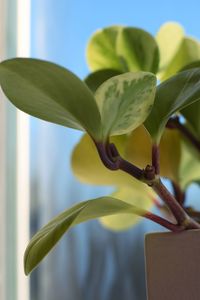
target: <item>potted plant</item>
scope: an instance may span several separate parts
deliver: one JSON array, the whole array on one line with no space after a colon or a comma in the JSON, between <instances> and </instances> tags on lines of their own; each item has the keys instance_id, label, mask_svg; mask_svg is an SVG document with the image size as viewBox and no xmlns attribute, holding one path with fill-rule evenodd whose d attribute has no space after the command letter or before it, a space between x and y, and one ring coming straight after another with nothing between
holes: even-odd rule
<instances>
[{"instance_id":1,"label":"potted plant","mask_svg":"<svg viewBox=\"0 0 200 300\"><path fill-rule=\"evenodd\" d=\"M123 229L135 224L141 216L157 223L172 232L147 235L146 241L146 255L148 299L199 299L200 289L196 282L200 269L200 264L198 259L200 234L199 213L185 204L185 191L190 183L198 181L200 176L199 160L200 140L199 112L200 102L200 42L186 36L181 26L175 23L168 23L162 26L155 38L145 31L134 27L112 26L96 32L88 42L87 57L92 73L85 79L85 83L68 70L53 63L36 59L16 58L0 62L0 84L6 96L15 106L29 114L47 121L87 132L73 151L72 166L76 175L85 182L115 185L118 189L111 195L82 202L56 216L32 238L26 250L24 258L25 273L29 274L51 250L65 233L69 229L77 224L96 218L101 218L101 222L106 226L116 230ZM168 178L172 182L173 194L163 184L162 176ZM158 215L150 211L153 204L159 207L164 216ZM162 82L157 85L157 77ZM194 255L193 260L187 258Z\"/></svg>"}]
</instances>

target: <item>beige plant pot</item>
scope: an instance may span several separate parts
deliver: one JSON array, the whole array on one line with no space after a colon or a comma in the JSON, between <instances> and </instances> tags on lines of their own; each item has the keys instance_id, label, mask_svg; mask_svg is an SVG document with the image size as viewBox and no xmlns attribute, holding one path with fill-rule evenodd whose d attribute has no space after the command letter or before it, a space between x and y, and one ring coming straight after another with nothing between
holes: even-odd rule
<instances>
[{"instance_id":1,"label":"beige plant pot","mask_svg":"<svg viewBox=\"0 0 200 300\"><path fill-rule=\"evenodd\" d=\"M145 238L146 273L147 289L147 300L200 300L200 230L191 230L189 231L185 231L181 233L173 233L171 232L147 234Z\"/></svg>"}]
</instances>

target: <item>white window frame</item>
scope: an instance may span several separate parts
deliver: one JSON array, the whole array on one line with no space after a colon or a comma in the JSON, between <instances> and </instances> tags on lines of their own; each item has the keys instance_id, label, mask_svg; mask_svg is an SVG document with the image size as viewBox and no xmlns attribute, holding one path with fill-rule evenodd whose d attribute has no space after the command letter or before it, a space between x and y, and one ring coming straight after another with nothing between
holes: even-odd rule
<instances>
[{"instance_id":1,"label":"white window frame","mask_svg":"<svg viewBox=\"0 0 200 300\"><path fill-rule=\"evenodd\" d=\"M13 300L29 300L29 279L24 275L23 266L23 254L29 238L29 217L30 213L29 200L29 118L30 117L11 106L0 91L0 242L2 246L0 248L0 299ZM10 57L17 56L21 56L25 57L30 56L30 4L31 0L17 0L13 1L7 0L0 0L0 60Z\"/></svg>"}]
</instances>

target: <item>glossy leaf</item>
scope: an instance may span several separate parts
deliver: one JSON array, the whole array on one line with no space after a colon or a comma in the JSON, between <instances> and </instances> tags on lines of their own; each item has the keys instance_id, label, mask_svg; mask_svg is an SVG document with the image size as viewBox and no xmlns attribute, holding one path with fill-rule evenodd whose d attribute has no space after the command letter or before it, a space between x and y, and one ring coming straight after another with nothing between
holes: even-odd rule
<instances>
[{"instance_id":1,"label":"glossy leaf","mask_svg":"<svg viewBox=\"0 0 200 300\"><path fill-rule=\"evenodd\" d=\"M118 190L111 195L110 196L117 199L122 200L127 203L133 205L137 206L143 209L148 210L153 206L153 194L148 193L145 189L137 189L129 188L125 187L127 188L122 188ZM141 217L137 215L123 214L119 214L121 215L114 215L103 217L100 220L103 226L104 226L109 229L116 231L126 230L132 226L137 224L141 219Z\"/></svg>"},{"instance_id":2,"label":"glossy leaf","mask_svg":"<svg viewBox=\"0 0 200 300\"><path fill-rule=\"evenodd\" d=\"M103 70L99 70L92 73L87 76L84 81L85 81L86 85L89 87L92 92L95 92L100 85L104 83L103 82L114 76L119 75L123 72L117 71L119 70L109 69L101 69Z\"/></svg>"},{"instance_id":3,"label":"glossy leaf","mask_svg":"<svg viewBox=\"0 0 200 300\"><path fill-rule=\"evenodd\" d=\"M176 55L181 45L184 38L184 29L178 23L174 22L168 22L161 26L161 27L158 33L157 32L156 40L158 44L159 48L160 56L160 64L159 69L161 78L163 75L163 73L171 63L174 58Z\"/></svg>"},{"instance_id":4,"label":"glossy leaf","mask_svg":"<svg viewBox=\"0 0 200 300\"><path fill-rule=\"evenodd\" d=\"M120 135L129 132L137 127L142 124L149 114L151 110L153 105L156 87L156 77L152 73L142 72L133 73L126 73L111 78L102 84L96 91L95 96L100 111L102 122L102 134L104 139L111 135Z\"/></svg>"},{"instance_id":5,"label":"glossy leaf","mask_svg":"<svg viewBox=\"0 0 200 300\"><path fill-rule=\"evenodd\" d=\"M127 67L128 71L148 71L153 73L157 73L159 62L159 52L157 44L153 36L152 36L147 32L141 29L132 27L124 27L119 33L117 41L117 52L124 62Z\"/></svg>"},{"instance_id":6,"label":"glossy leaf","mask_svg":"<svg viewBox=\"0 0 200 300\"><path fill-rule=\"evenodd\" d=\"M0 84L5 94L16 107L31 115L44 120L69 127L78 129L85 130L96 139L100 139L100 115L96 103L92 94L85 84L77 77L72 73L64 68L49 62L35 59L21 58L6 60L0 64Z\"/></svg>"},{"instance_id":7,"label":"glossy leaf","mask_svg":"<svg viewBox=\"0 0 200 300\"><path fill-rule=\"evenodd\" d=\"M171 63L166 69L161 79L164 80L165 80L175 74L181 69L185 66L199 59L200 59L200 43L197 41L191 38L187 37L185 37L182 42L180 47L177 53Z\"/></svg>"},{"instance_id":8,"label":"glossy leaf","mask_svg":"<svg viewBox=\"0 0 200 300\"><path fill-rule=\"evenodd\" d=\"M103 197L92 200L87 201L80 203L65 211L60 214L53 219L45 226L39 231L36 234L31 240L26 250L24 258L24 264L25 274L29 274L53 248L64 234L72 227L83 222L93 219L108 215L121 214L127 213L134 214L145 215L146 212L134 206L120 200L109 197Z\"/></svg>"},{"instance_id":9,"label":"glossy leaf","mask_svg":"<svg viewBox=\"0 0 200 300\"><path fill-rule=\"evenodd\" d=\"M117 38L122 26L110 26L97 31L93 35L90 40L88 44L87 51L87 58L88 64L91 70L94 71L102 69L106 69L108 68L115 69L121 71L125 71L124 67L117 53L116 48Z\"/></svg>"},{"instance_id":10,"label":"glossy leaf","mask_svg":"<svg viewBox=\"0 0 200 300\"><path fill-rule=\"evenodd\" d=\"M153 108L150 114L145 122L145 126L149 132L152 138L155 143L159 144L162 135L166 124L171 115L172 115L176 112L181 110L191 104L199 100L200 100L200 68L195 68L181 72L162 83L157 88L155 100Z\"/></svg>"},{"instance_id":11,"label":"glossy leaf","mask_svg":"<svg viewBox=\"0 0 200 300\"><path fill-rule=\"evenodd\" d=\"M178 131L165 129L163 136L162 136L159 148L160 148L160 174L162 177L166 177L178 183L179 174L178 172L180 164L181 151L181 147L180 136ZM148 133L145 129L144 126L140 126L135 130L131 133L127 139L125 153L126 159L143 169L144 169L146 165L151 164L151 154L152 144L151 139Z\"/></svg>"}]
</instances>

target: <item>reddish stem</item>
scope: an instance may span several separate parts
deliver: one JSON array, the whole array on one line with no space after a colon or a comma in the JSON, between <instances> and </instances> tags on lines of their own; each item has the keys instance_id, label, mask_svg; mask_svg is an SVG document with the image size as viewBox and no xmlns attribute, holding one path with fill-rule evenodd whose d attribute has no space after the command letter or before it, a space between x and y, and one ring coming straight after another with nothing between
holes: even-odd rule
<instances>
[{"instance_id":1,"label":"reddish stem","mask_svg":"<svg viewBox=\"0 0 200 300\"><path fill-rule=\"evenodd\" d=\"M177 221L177 225L173 224L168 221L161 218L153 214L153 219L152 218L152 214L148 212L145 213L146 218L151 219L157 222L162 222L161 226L162 225L171 230L177 230L177 226L180 232L180 228L191 229L199 229L200 225L189 217L185 211L172 195L166 188L162 183L160 179L155 177L155 166L147 166L145 170L142 170L129 162L123 159L119 154L114 144L110 144L107 142L106 144L100 143L95 143L100 157L102 161L107 168L111 170L116 170L120 169L129 174L135 178L146 183L151 186L154 190L161 198L166 204L169 208ZM154 148L154 152L155 160L154 162L158 172L158 168L159 154L158 149Z\"/></svg>"},{"instance_id":2,"label":"reddish stem","mask_svg":"<svg viewBox=\"0 0 200 300\"><path fill-rule=\"evenodd\" d=\"M155 174L158 174L156 175L160 174L160 159L159 146L156 144L155 143L152 147L152 165L155 169Z\"/></svg>"},{"instance_id":3,"label":"reddish stem","mask_svg":"<svg viewBox=\"0 0 200 300\"><path fill-rule=\"evenodd\" d=\"M174 197L167 189L162 183L163 182L159 179L157 182L156 180L152 186L152 187L157 194L164 201L171 211L178 223L178 224L183 226L187 229L200 229L200 225L195 221L188 216L188 215L182 207L176 200Z\"/></svg>"},{"instance_id":4,"label":"reddish stem","mask_svg":"<svg viewBox=\"0 0 200 300\"><path fill-rule=\"evenodd\" d=\"M177 182L172 181L171 184L172 182L173 192L174 190L174 195L176 199L180 204L182 207L185 201L185 194L181 189L179 185L180 184L175 183Z\"/></svg>"},{"instance_id":5,"label":"reddish stem","mask_svg":"<svg viewBox=\"0 0 200 300\"><path fill-rule=\"evenodd\" d=\"M185 229L184 226L179 226L181 225L174 224L163 218L150 212L148 212L143 216L146 218L153 221L158 224L174 232L180 232L184 230Z\"/></svg>"}]
</instances>

